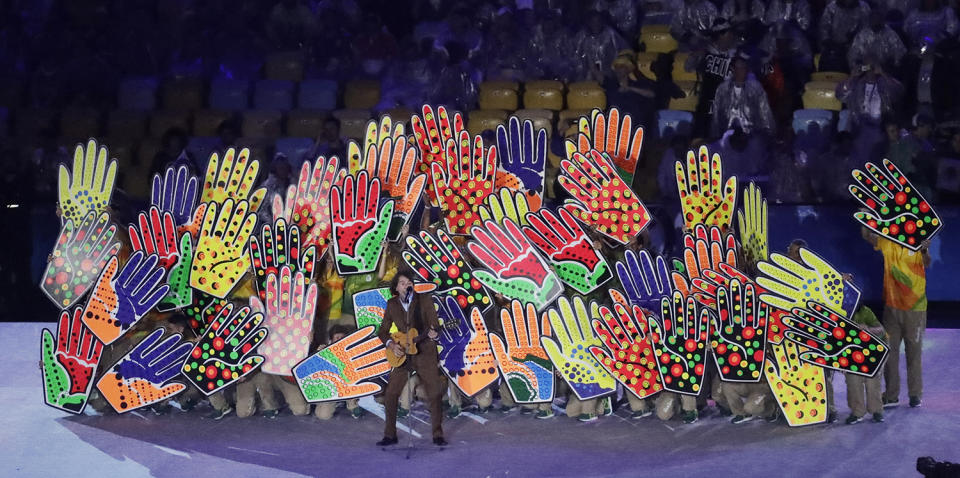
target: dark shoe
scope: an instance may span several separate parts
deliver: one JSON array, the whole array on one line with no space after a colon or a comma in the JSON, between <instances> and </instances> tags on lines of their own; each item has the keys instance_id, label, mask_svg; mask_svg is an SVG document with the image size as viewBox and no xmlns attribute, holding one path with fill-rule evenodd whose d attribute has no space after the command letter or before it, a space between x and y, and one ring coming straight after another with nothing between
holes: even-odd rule
<instances>
[{"instance_id":1,"label":"dark shoe","mask_svg":"<svg viewBox=\"0 0 960 478\"><path fill-rule=\"evenodd\" d=\"M682 418L683 424L690 424L695 423L698 419L698 413L695 411L690 411L688 412L683 412Z\"/></svg>"},{"instance_id":2,"label":"dark shoe","mask_svg":"<svg viewBox=\"0 0 960 478\"><path fill-rule=\"evenodd\" d=\"M885 398L883 400L883 408L899 407L899 399L894 399L890 400Z\"/></svg>"},{"instance_id":3,"label":"dark shoe","mask_svg":"<svg viewBox=\"0 0 960 478\"><path fill-rule=\"evenodd\" d=\"M184 402L180 404L180 407L183 412L188 412L192 410L196 406L197 402L194 400L185 400Z\"/></svg>"},{"instance_id":4,"label":"dark shoe","mask_svg":"<svg viewBox=\"0 0 960 478\"><path fill-rule=\"evenodd\" d=\"M548 411L546 410L538 410L536 414L535 418L540 419L547 419L552 418L556 415L555 414L552 409Z\"/></svg>"},{"instance_id":5,"label":"dark shoe","mask_svg":"<svg viewBox=\"0 0 960 478\"><path fill-rule=\"evenodd\" d=\"M443 446L448 446L448 442L446 441L444 437L441 436L433 438L433 442L436 446L445 447Z\"/></svg>"},{"instance_id":6,"label":"dark shoe","mask_svg":"<svg viewBox=\"0 0 960 478\"><path fill-rule=\"evenodd\" d=\"M733 414L731 410L722 406L718 406L719 414L722 417L726 417L733 416Z\"/></svg>"},{"instance_id":7,"label":"dark shoe","mask_svg":"<svg viewBox=\"0 0 960 478\"><path fill-rule=\"evenodd\" d=\"M267 410L261 413L261 415L265 418L270 419L276 419L279 414L279 410Z\"/></svg>"},{"instance_id":8,"label":"dark shoe","mask_svg":"<svg viewBox=\"0 0 960 478\"><path fill-rule=\"evenodd\" d=\"M351 411L351 416L355 419L360 419L364 414L364 409L358 406Z\"/></svg>"},{"instance_id":9,"label":"dark shoe","mask_svg":"<svg viewBox=\"0 0 960 478\"><path fill-rule=\"evenodd\" d=\"M487 414L492 408L492 406L487 406L489 407L478 407L477 410L477 414L482 414L480 415Z\"/></svg>"},{"instance_id":10,"label":"dark shoe","mask_svg":"<svg viewBox=\"0 0 960 478\"><path fill-rule=\"evenodd\" d=\"M736 415L731 421L731 423L735 424L739 424L754 420L754 416L750 415Z\"/></svg>"},{"instance_id":11,"label":"dark shoe","mask_svg":"<svg viewBox=\"0 0 960 478\"><path fill-rule=\"evenodd\" d=\"M873 416L873 421L876 423L882 423L885 421L883 413L874 413Z\"/></svg>"},{"instance_id":12,"label":"dark shoe","mask_svg":"<svg viewBox=\"0 0 960 478\"><path fill-rule=\"evenodd\" d=\"M850 425L858 423L862 421L864 417L860 416L851 415L846 419L845 424Z\"/></svg>"},{"instance_id":13,"label":"dark shoe","mask_svg":"<svg viewBox=\"0 0 960 478\"><path fill-rule=\"evenodd\" d=\"M383 439L382 439L376 443L376 446L382 446L380 447L390 446L398 443L398 439L395 437L383 437Z\"/></svg>"},{"instance_id":14,"label":"dark shoe","mask_svg":"<svg viewBox=\"0 0 960 478\"><path fill-rule=\"evenodd\" d=\"M504 413L510 413L513 409L514 407L509 406L505 405L503 405L499 408L499 412Z\"/></svg>"},{"instance_id":15,"label":"dark shoe","mask_svg":"<svg viewBox=\"0 0 960 478\"><path fill-rule=\"evenodd\" d=\"M780 411L778 407L772 414L766 417L765 416L765 421L769 423L774 423L778 421L780 415Z\"/></svg>"},{"instance_id":16,"label":"dark shoe","mask_svg":"<svg viewBox=\"0 0 960 478\"><path fill-rule=\"evenodd\" d=\"M919 397L910 397L909 406L912 408L917 408L921 407L922 403L921 398Z\"/></svg>"},{"instance_id":17,"label":"dark shoe","mask_svg":"<svg viewBox=\"0 0 960 478\"><path fill-rule=\"evenodd\" d=\"M209 414L204 418L208 419L215 420L220 420L230 415L234 411L232 407L225 410L217 410L215 409Z\"/></svg>"},{"instance_id":18,"label":"dark shoe","mask_svg":"<svg viewBox=\"0 0 960 478\"><path fill-rule=\"evenodd\" d=\"M827 418L826 422L829 424L830 423L834 423L837 421L838 417L836 412L829 412Z\"/></svg>"},{"instance_id":19,"label":"dark shoe","mask_svg":"<svg viewBox=\"0 0 960 478\"><path fill-rule=\"evenodd\" d=\"M397 414L398 419L402 419L407 417L408 416L410 412L409 410L399 406Z\"/></svg>"},{"instance_id":20,"label":"dark shoe","mask_svg":"<svg viewBox=\"0 0 960 478\"><path fill-rule=\"evenodd\" d=\"M646 410L640 411L636 411L631 413L631 418L634 419L641 419L649 416L652 415L653 411L652 409L648 409Z\"/></svg>"},{"instance_id":21,"label":"dark shoe","mask_svg":"<svg viewBox=\"0 0 960 478\"><path fill-rule=\"evenodd\" d=\"M595 415L587 413L581 413L577 418L578 421L583 422L593 422L598 420L598 417Z\"/></svg>"},{"instance_id":22,"label":"dark shoe","mask_svg":"<svg viewBox=\"0 0 960 478\"><path fill-rule=\"evenodd\" d=\"M447 417L450 419L454 419L460 416L461 414L461 410L459 406L455 405L451 406L447 413Z\"/></svg>"},{"instance_id":23,"label":"dark shoe","mask_svg":"<svg viewBox=\"0 0 960 478\"><path fill-rule=\"evenodd\" d=\"M531 408L521 407L520 412L521 415L530 415L534 414L535 410Z\"/></svg>"}]
</instances>

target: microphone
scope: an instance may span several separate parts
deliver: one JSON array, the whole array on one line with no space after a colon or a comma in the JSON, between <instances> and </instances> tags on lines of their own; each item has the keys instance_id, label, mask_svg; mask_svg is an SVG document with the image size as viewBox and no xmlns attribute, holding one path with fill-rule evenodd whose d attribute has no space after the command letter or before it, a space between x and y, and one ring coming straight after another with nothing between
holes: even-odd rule
<instances>
[{"instance_id":1,"label":"microphone","mask_svg":"<svg viewBox=\"0 0 960 478\"><path fill-rule=\"evenodd\" d=\"M413 292L413 288L412 287L408 287L406 290L404 301L407 302L408 302L412 299L411 298Z\"/></svg>"}]
</instances>

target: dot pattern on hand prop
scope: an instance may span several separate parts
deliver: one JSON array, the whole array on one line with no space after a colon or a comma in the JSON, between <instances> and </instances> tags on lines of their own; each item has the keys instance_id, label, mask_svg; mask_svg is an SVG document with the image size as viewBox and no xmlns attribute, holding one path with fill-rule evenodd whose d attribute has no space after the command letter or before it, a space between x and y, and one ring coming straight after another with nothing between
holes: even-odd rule
<instances>
[{"instance_id":1,"label":"dot pattern on hand prop","mask_svg":"<svg viewBox=\"0 0 960 478\"><path fill-rule=\"evenodd\" d=\"M356 292L352 297L354 307L354 312L357 328L361 328L372 325L378 328L382 322L386 310L387 302L393 295L389 287L385 287ZM435 291L435 285L426 283L418 283L414 285L414 291L421 294ZM446 294L439 293L432 296L436 300L438 297L442 297Z\"/></svg>"},{"instance_id":2,"label":"dot pattern on hand prop","mask_svg":"<svg viewBox=\"0 0 960 478\"><path fill-rule=\"evenodd\" d=\"M76 303L94 284L110 258L116 256L120 249L120 243L114 240L117 227L110 222L109 214L104 213L98 214L91 212L79 223L69 220L63 225L52 253L40 285L44 294L60 308L65 309Z\"/></svg>"},{"instance_id":3,"label":"dot pattern on hand prop","mask_svg":"<svg viewBox=\"0 0 960 478\"><path fill-rule=\"evenodd\" d=\"M612 311L606 306L599 307L599 316L592 320L593 329L606 347L590 346L590 352L606 371L625 387L627 391L642 399L652 396L663 389L658 365L648 327L648 317L639 306L626 306L622 303L615 303Z\"/></svg>"},{"instance_id":4,"label":"dot pattern on hand prop","mask_svg":"<svg viewBox=\"0 0 960 478\"><path fill-rule=\"evenodd\" d=\"M253 311L266 314L264 324L270 332L259 351L266 359L262 367L263 372L287 376L293 367L308 356L313 332L312 331L316 308L318 289L317 284L308 282L304 274L299 271L294 274L289 266L282 266L277 274L268 274L266 282L266 299L264 304L254 296L249 299Z\"/></svg>"},{"instance_id":5,"label":"dot pattern on hand prop","mask_svg":"<svg viewBox=\"0 0 960 478\"><path fill-rule=\"evenodd\" d=\"M765 377L789 426L793 427L823 423L828 419L825 372L822 367L800 361L799 353L808 350L788 340L778 344L771 343L769 352L765 358Z\"/></svg>"},{"instance_id":6,"label":"dot pattern on hand prop","mask_svg":"<svg viewBox=\"0 0 960 478\"><path fill-rule=\"evenodd\" d=\"M83 313L84 324L105 344L110 344L124 334L155 306L168 292L169 286L163 283L164 270L158 265L158 257L154 254L147 256L141 251L137 251L129 256L127 263L121 269L117 257L112 257L107 264L88 300Z\"/></svg>"},{"instance_id":7,"label":"dot pattern on hand prop","mask_svg":"<svg viewBox=\"0 0 960 478\"><path fill-rule=\"evenodd\" d=\"M562 207L584 223L594 227L603 235L621 244L626 244L650 223L650 213L630 188L615 171L609 159L596 150L592 150L586 153L574 153L572 158L561 160L561 174L558 178L558 183L574 198Z\"/></svg>"},{"instance_id":8,"label":"dot pattern on hand prop","mask_svg":"<svg viewBox=\"0 0 960 478\"><path fill-rule=\"evenodd\" d=\"M531 206L526 195L523 191L519 191L503 188L498 191L500 192L488 196L484 205L479 208L479 215L483 221L492 220L502 224L503 218L508 218L521 225L528 225L526 216L531 210Z\"/></svg>"},{"instance_id":9,"label":"dot pattern on hand prop","mask_svg":"<svg viewBox=\"0 0 960 478\"><path fill-rule=\"evenodd\" d=\"M719 263L717 270L705 269L701 271L701 277L692 280L693 287L696 291L693 295L700 304L716 311L716 298L719 290L730 286L735 279L744 287L749 284L754 290L754 297L759 297L762 301L767 291L740 271L725 263ZM784 327L781 320L786 311L771 305L763 300L765 310L766 322L766 340L772 343L780 343L783 339Z\"/></svg>"},{"instance_id":10,"label":"dot pattern on hand prop","mask_svg":"<svg viewBox=\"0 0 960 478\"><path fill-rule=\"evenodd\" d=\"M97 383L97 387L104 399L120 414L156 403L182 392L187 386L181 382L171 381L181 373L181 367L194 345L188 342L181 342L182 337L178 334L170 335L161 342L161 338L164 334L164 329L158 328L139 343L104 374Z\"/></svg>"},{"instance_id":11,"label":"dot pattern on hand prop","mask_svg":"<svg viewBox=\"0 0 960 478\"><path fill-rule=\"evenodd\" d=\"M80 224L89 213L99 215L107 211L114 189L117 172L117 160L108 160L107 147L100 145L92 137L84 148L84 144L78 144L75 149L72 170L62 163L59 167L58 195L60 212L63 221L71 221L75 224Z\"/></svg>"},{"instance_id":12,"label":"dot pattern on hand prop","mask_svg":"<svg viewBox=\"0 0 960 478\"><path fill-rule=\"evenodd\" d=\"M439 307L438 316L444 317L444 323L438 335L439 357L440 367L460 391L468 397L472 397L497 381L500 376L490 343L486 326L479 308L473 306L466 313L452 296L447 295L441 303L434 303ZM470 316L469 320L465 317L468 312Z\"/></svg>"},{"instance_id":13,"label":"dot pattern on hand prop","mask_svg":"<svg viewBox=\"0 0 960 478\"><path fill-rule=\"evenodd\" d=\"M561 295L563 288L557 276L537 253L516 224L507 218L502 229L495 221L485 221L483 227L475 226L472 231L473 239L467 244L468 249L485 268L475 272L475 277L488 288L509 298L533 303L540 311Z\"/></svg>"},{"instance_id":14,"label":"dot pattern on hand prop","mask_svg":"<svg viewBox=\"0 0 960 478\"><path fill-rule=\"evenodd\" d=\"M138 225L130 224L128 230L132 251L143 251L146 255L154 254L158 255L158 264L165 271L169 271L177 262L179 258L176 236L176 227L172 213L167 212L161 213L157 206L152 206L148 212L141 212L138 217Z\"/></svg>"},{"instance_id":15,"label":"dot pattern on hand prop","mask_svg":"<svg viewBox=\"0 0 960 478\"><path fill-rule=\"evenodd\" d=\"M800 353L799 360L839 371L872 377L879 371L885 360L889 350L885 343L847 318L821 304L811 301L806 304L806 308L794 308L789 315L782 317L786 329L785 338L810 349Z\"/></svg>"},{"instance_id":16,"label":"dot pattern on hand prop","mask_svg":"<svg viewBox=\"0 0 960 478\"><path fill-rule=\"evenodd\" d=\"M767 318L769 314L769 307L760 300L753 284L749 282L744 284L734 277L727 286L719 287L716 291L716 313L713 317L713 326L710 331L710 343L715 356L715 361L721 380L732 382L760 382L765 354Z\"/></svg>"},{"instance_id":17,"label":"dot pattern on hand prop","mask_svg":"<svg viewBox=\"0 0 960 478\"><path fill-rule=\"evenodd\" d=\"M672 298L663 298L661 302L661 317L662 325L655 320L649 321L653 344L656 353L663 385L665 390L688 395L697 395L701 392L705 370L706 346L708 340L709 316L707 309L701 309L693 297L685 297L678 291L674 291Z\"/></svg>"},{"instance_id":18,"label":"dot pattern on hand prop","mask_svg":"<svg viewBox=\"0 0 960 478\"><path fill-rule=\"evenodd\" d=\"M255 213L248 210L249 204L246 200L234 203L233 199L227 199L219 208L217 203L208 204L197 243L190 276L190 286L202 292L221 298L226 297L250 267L250 257L247 252L247 245L256 223L257 217Z\"/></svg>"},{"instance_id":19,"label":"dot pattern on hand prop","mask_svg":"<svg viewBox=\"0 0 960 478\"><path fill-rule=\"evenodd\" d=\"M465 130L462 114L456 111L451 119L445 106L437 106L435 116L433 107L424 104L421 116L415 115L411 117L411 125L419 152L418 173L432 175L432 165L437 164L443 166L447 165L447 143L451 140L456 141ZM426 181L426 188L432 206L439 206L437 192L434 181Z\"/></svg>"},{"instance_id":20,"label":"dot pattern on hand prop","mask_svg":"<svg viewBox=\"0 0 960 478\"><path fill-rule=\"evenodd\" d=\"M496 148L492 147L485 151L482 138L477 135L471 144L470 134L462 130L456 142L452 139L447 141L445 163L433 162L430 172L437 196L437 203L443 212L443 216L447 229L451 234L468 235L472 227L482 221L478 212L488 197L494 193L494 182L496 171Z\"/></svg>"},{"instance_id":21,"label":"dot pattern on hand prop","mask_svg":"<svg viewBox=\"0 0 960 478\"><path fill-rule=\"evenodd\" d=\"M670 296L673 290L669 272L665 260L662 256L656 256L656 263L645 249L637 253L629 249L625 251L624 261L616 263L617 275L623 287L630 305L636 305L651 312L659 310L661 299Z\"/></svg>"},{"instance_id":22,"label":"dot pattern on hand prop","mask_svg":"<svg viewBox=\"0 0 960 478\"><path fill-rule=\"evenodd\" d=\"M559 218L546 208L534 213L528 213L527 218L528 226L523 227L524 234L550 262L558 278L573 289L582 294L588 294L613 278L612 272L607 262L594 247L593 242L577 222L571 213L564 209L558 210Z\"/></svg>"},{"instance_id":23,"label":"dot pattern on hand prop","mask_svg":"<svg viewBox=\"0 0 960 478\"><path fill-rule=\"evenodd\" d=\"M845 316L852 314L858 304L861 293L855 286L844 280L842 274L834 267L809 249L799 248L801 262L795 262L787 256L775 253L771 255L770 260L758 263L757 268L762 275L757 278L757 284L767 289L761 298L772 306L784 310L790 310L795 307L805 307L808 301L814 301L823 304Z\"/></svg>"},{"instance_id":24,"label":"dot pattern on hand prop","mask_svg":"<svg viewBox=\"0 0 960 478\"><path fill-rule=\"evenodd\" d=\"M407 246L402 253L404 260L421 279L435 285L437 294L448 294L455 298L460 308L467 311L471 307L478 307L484 312L494 304L485 287L476 277L473 270L451 237L441 229L434 235L422 230L418 236L410 236L406 238Z\"/></svg>"},{"instance_id":25,"label":"dot pattern on hand prop","mask_svg":"<svg viewBox=\"0 0 960 478\"><path fill-rule=\"evenodd\" d=\"M540 341L541 335L550 335L549 322L544 315L542 332L540 325L540 319L533 304L524 305L515 299L509 308L502 308L500 318L504 339L493 333L489 334L490 343L500 371L506 381L513 399L518 403L535 403L552 401L554 396L554 369Z\"/></svg>"},{"instance_id":26,"label":"dot pattern on hand prop","mask_svg":"<svg viewBox=\"0 0 960 478\"><path fill-rule=\"evenodd\" d=\"M684 247L682 261L674 261L674 270L671 275L674 283L674 290L679 291L684 298L694 293L692 281L702 276L702 271L707 269L716 270L720 269L720 264L724 263L735 268L737 267L737 246L736 241L732 234L723 234L719 227L713 226L708 229L703 225L696 225L692 232L685 233L683 239ZM698 296L700 303L712 304L713 296Z\"/></svg>"},{"instance_id":27,"label":"dot pattern on hand prop","mask_svg":"<svg viewBox=\"0 0 960 478\"><path fill-rule=\"evenodd\" d=\"M266 300L266 287L267 277L271 274L279 274L280 267L287 266L294 272L302 272L308 281L312 280L315 267L315 246L302 247L300 240L300 229L295 225L288 226L283 218L277 218L274 223L272 228L270 224L263 224L260 238L255 234L250 237L250 248L251 262L254 272L255 284L259 297L262 301Z\"/></svg>"},{"instance_id":28,"label":"dot pattern on hand prop","mask_svg":"<svg viewBox=\"0 0 960 478\"><path fill-rule=\"evenodd\" d=\"M533 122L529 119L521 121L517 116L511 116L508 121L508 125L499 125L497 129L497 163L499 168L495 182L497 188L514 190L523 195L526 204L530 204L534 210L541 206L544 187L544 178L548 149L546 129L538 128L535 135Z\"/></svg>"},{"instance_id":29,"label":"dot pattern on hand prop","mask_svg":"<svg viewBox=\"0 0 960 478\"><path fill-rule=\"evenodd\" d=\"M248 148L241 149L238 156L235 148L228 148L224 154L222 162L217 152L212 153L208 163L201 193L201 202L208 203L215 203L223 207L228 199L235 202L248 201L251 212L256 212L266 193L266 188L253 189L259 170L259 161L249 159L250 152Z\"/></svg>"},{"instance_id":30,"label":"dot pattern on hand prop","mask_svg":"<svg viewBox=\"0 0 960 478\"><path fill-rule=\"evenodd\" d=\"M575 151L585 155L593 148L610 157L617 169L617 173L628 186L632 183L636 168L641 152L643 137L643 128L639 127L633 130L631 115L625 114L621 115L617 107L612 107L606 115L599 109L594 109L590 120L582 116L578 123L578 129L577 142L568 141L566 145L567 157L571 157Z\"/></svg>"},{"instance_id":31,"label":"dot pattern on hand prop","mask_svg":"<svg viewBox=\"0 0 960 478\"><path fill-rule=\"evenodd\" d=\"M394 208L394 200L390 199L380 204L380 181L378 177L368 181L368 172L361 171L355 176L346 176L331 189L331 215L333 223L335 263L339 274L344 275L372 272L376 269L383 251L386 237Z\"/></svg>"},{"instance_id":32,"label":"dot pattern on hand prop","mask_svg":"<svg viewBox=\"0 0 960 478\"><path fill-rule=\"evenodd\" d=\"M183 308L182 310L195 337L200 337L213 320L230 301L224 298L220 298L198 291L194 291L193 295L193 300L188 306Z\"/></svg>"},{"instance_id":33,"label":"dot pattern on hand prop","mask_svg":"<svg viewBox=\"0 0 960 478\"><path fill-rule=\"evenodd\" d=\"M309 402L337 401L361 397L379 392L382 388L379 383L369 381L390 371L383 344L375 334L376 328L369 325L332 344L307 358L293 368L293 375L305 399Z\"/></svg>"},{"instance_id":34,"label":"dot pattern on hand prop","mask_svg":"<svg viewBox=\"0 0 960 478\"><path fill-rule=\"evenodd\" d=\"M157 174L153 175L151 194L151 205L157 207L162 211L169 212L173 215L177 225L184 225L191 221L197 199L198 178L189 174L187 166L181 166L176 169L172 167L167 168L164 175Z\"/></svg>"},{"instance_id":35,"label":"dot pattern on hand prop","mask_svg":"<svg viewBox=\"0 0 960 478\"><path fill-rule=\"evenodd\" d=\"M616 380L604 368L590 352L592 347L600 347L604 344L594 335L590 321L591 314L587 310L581 297L575 295L572 303L565 297L561 297L547 312L553 337L541 336L541 342L548 356L560 375L580 400L589 400L613 393L616 388ZM594 317L599 314L598 305L592 301L591 306Z\"/></svg>"},{"instance_id":36,"label":"dot pattern on hand prop","mask_svg":"<svg viewBox=\"0 0 960 478\"><path fill-rule=\"evenodd\" d=\"M762 197L760 188L751 182L748 188L744 189L744 200L743 209L738 214L739 233L745 260L749 264L755 264L760 261L767 260L769 253L768 224L768 213L767 202Z\"/></svg>"},{"instance_id":37,"label":"dot pattern on hand prop","mask_svg":"<svg viewBox=\"0 0 960 478\"><path fill-rule=\"evenodd\" d=\"M396 138L387 138L378 146L370 146L367 155L366 170L371 177L380 179L383 191L388 196L394 198L395 206L388 230L388 239L394 242L399 240L410 218L420 203L427 180L427 174L414 174L417 162L416 157L416 150L406 142L406 138L402 135Z\"/></svg>"},{"instance_id":38,"label":"dot pattern on hand prop","mask_svg":"<svg viewBox=\"0 0 960 478\"><path fill-rule=\"evenodd\" d=\"M249 307L242 307L233 314L233 304L227 304L220 311L205 331L201 333L198 341L183 364L181 371L184 376L205 395L210 395L236 382L253 371L263 363L264 357L255 354L257 348L267 335L267 329L260 326L263 320L263 315L259 313L250 313Z\"/></svg>"},{"instance_id":39,"label":"dot pattern on hand prop","mask_svg":"<svg viewBox=\"0 0 960 478\"><path fill-rule=\"evenodd\" d=\"M193 248L192 239L189 233L185 233L181 236L177 256L177 260L168 271L167 276L168 293L158 304L158 310L162 312L179 309L189 306L192 302L194 292L189 282L193 259Z\"/></svg>"},{"instance_id":40,"label":"dot pattern on hand prop","mask_svg":"<svg viewBox=\"0 0 960 478\"><path fill-rule=\"evenodd\" d=\"M882 169L872 163L865 163L866 173L858 169L854 169L852 175L857 184L849 185L849 192L868 210L856 212L854 216L857 221L875 233L887 238L912 250L918 250L922 243L940 231L943 225L939 216L913 185L891 161L884 159Z\"/></svg>"},{"instance_id":41,"label":"dot pattern on hand prop","mask_svg":"<svg viewBox=\"0 0 960 478\"><path fill-rule=\"evenodd\" d=\"M692 229L697 225L718 226L725 230L730 227L733 213L736 204L737 182L736 177L732 176L721 186L723 181L721 157L716 152L711 157L706 146L701 146L697 152L688 151L686 161L686 171L683 162L679 161L675 163L676 175L685 228Z\"/></svg>"},{"instance_id":42,"label":"dot pattern on hand prop","mask_svg":"<svg viewBox=\"0 0 960 478\"><path fill-rule=\"evenodd\" d=\"M44 402L52 407L75 414L81 414L86 406L90 390L93 384L93 378L101 356L103 345L90 330L85 327L82 321L82 308L76 307L72 312L65 310L61 312L55 338L47 328L42 331L41 346L42 371L44 387Z\"/></svg>"},{"instance_id":43,"label":"dot pattern on hand prop","mask_svg":"<svg viewBox=\"0 0 960 478\"><path fill-rule=\"evenodd\" d=\"M272 209L274 219L282 218L292 225L296 225L304 236L301 247L316 246L316 257L323 257L332 239L332 223L330 213L330 192L337 177L339 160L336 156L325 159L321 155L312 166L308 160L303 163L297 185L288 187L285 200L278 195L274 195Z\"/></svg>"},{"instance_id":44,"label":"dot pattern on hand prop","mask_svg":"<svg viewBox=\"0 0 960 478\"><path fill-rule=\"evenodd\" d=\"M350 140L347 145L347 165L349 174L355 174L372 166L376 167L378 161L385 158L377 157L377 151L388 141L394 142L400 138L406 139L404 124L400 122L394 123L392 118L388 114L380 117L379 123L375 120L368 121L366 125L362 144L355 140ZM397 152L400 157L405 154L405 149L401 148ZM387 154L386 160L388 161L390 148L386 148ZM374 171L368 171L375 177Z\"/></svg>"}]
</instances>

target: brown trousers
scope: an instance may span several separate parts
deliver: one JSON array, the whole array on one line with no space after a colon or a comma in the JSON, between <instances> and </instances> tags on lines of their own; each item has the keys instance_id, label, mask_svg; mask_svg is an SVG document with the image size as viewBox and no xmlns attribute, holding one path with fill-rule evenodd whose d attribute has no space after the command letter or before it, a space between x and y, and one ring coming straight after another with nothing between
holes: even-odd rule
<instances>
[{"instance_id":1,"label":"brown trousers","mask_svg":"<svg viewBox=\"0 0 960 478\"><path fill-rule=\"evenodd\" d=\"M409 373L415 372L428 395L427 400L431 418L432 434L434 438L443 436L442 423L441 396L443 392L442 382L439 373L437 354L435 344L431 341L425 341L421 347L419 354L408 357L404 365L391 371L384 395L385 419L384 437L397 438L396 422L400 396L409 379Z\"/></svg>"},{"instance_id":2,"label":"brown trousers","mask_svg":"<svg viewBox=\"0 0 960 478\"><path fill-rule=\"evenodd\" d=\"M872 413L882 413L881 380L879 376L869 378L862 376L848 373L845 374L847 391L847 401L853 415L860 417L864 416L867 412ZM866 402L863 400L866 394Z\"/></svg>"},{"instance_id":3,"label":"brown trousers","mask_svg":"<svg viewBox=\"0 0 960 478\"><path fill-rule=\"evenodd\" d=\"M889 344L890 349L884 369L885 387L884 397L887 401L898 399L900 390L900 345L903 341L906 357L908 394L912 397L922 397L923 380L922 373L922 347L926 324L926 311L906 311L885 307L882 322L889 337Z\"/></svg>"}]
</instances>

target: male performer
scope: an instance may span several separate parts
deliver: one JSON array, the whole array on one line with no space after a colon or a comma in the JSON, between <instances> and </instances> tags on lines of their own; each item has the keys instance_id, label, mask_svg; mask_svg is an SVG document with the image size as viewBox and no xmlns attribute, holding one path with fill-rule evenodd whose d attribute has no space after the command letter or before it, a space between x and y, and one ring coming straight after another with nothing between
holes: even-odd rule
<instances>
[{"instance_id":1,"label":"male performer","mask_svg":"<svg viewBox=\"0 0 960 478\"><path fill-rule=\"evenodd\" d=\"M435 445L444 446L448 444L443 436L441 406L440 399L442 391L438 362L437 331L439 324L437 313L429 296L415 293L413 289L412 273L401 269L393 278L391 289L394 295L388 302L378 334L388 349L399 355L405 354L405 350L401 346L390 339L391 328L395 327L399 332L406 332L411 328L416 328L420 334L427 333L427 338L417 345L418 354L408 355L404 365L391 371L384 397L384 404L386 411L384 438L377 443L378 447L397 444L396 423L399 398L411 372L416 372L427 391L431 418L433 441Z\"/></svg>"}]
</instances>

